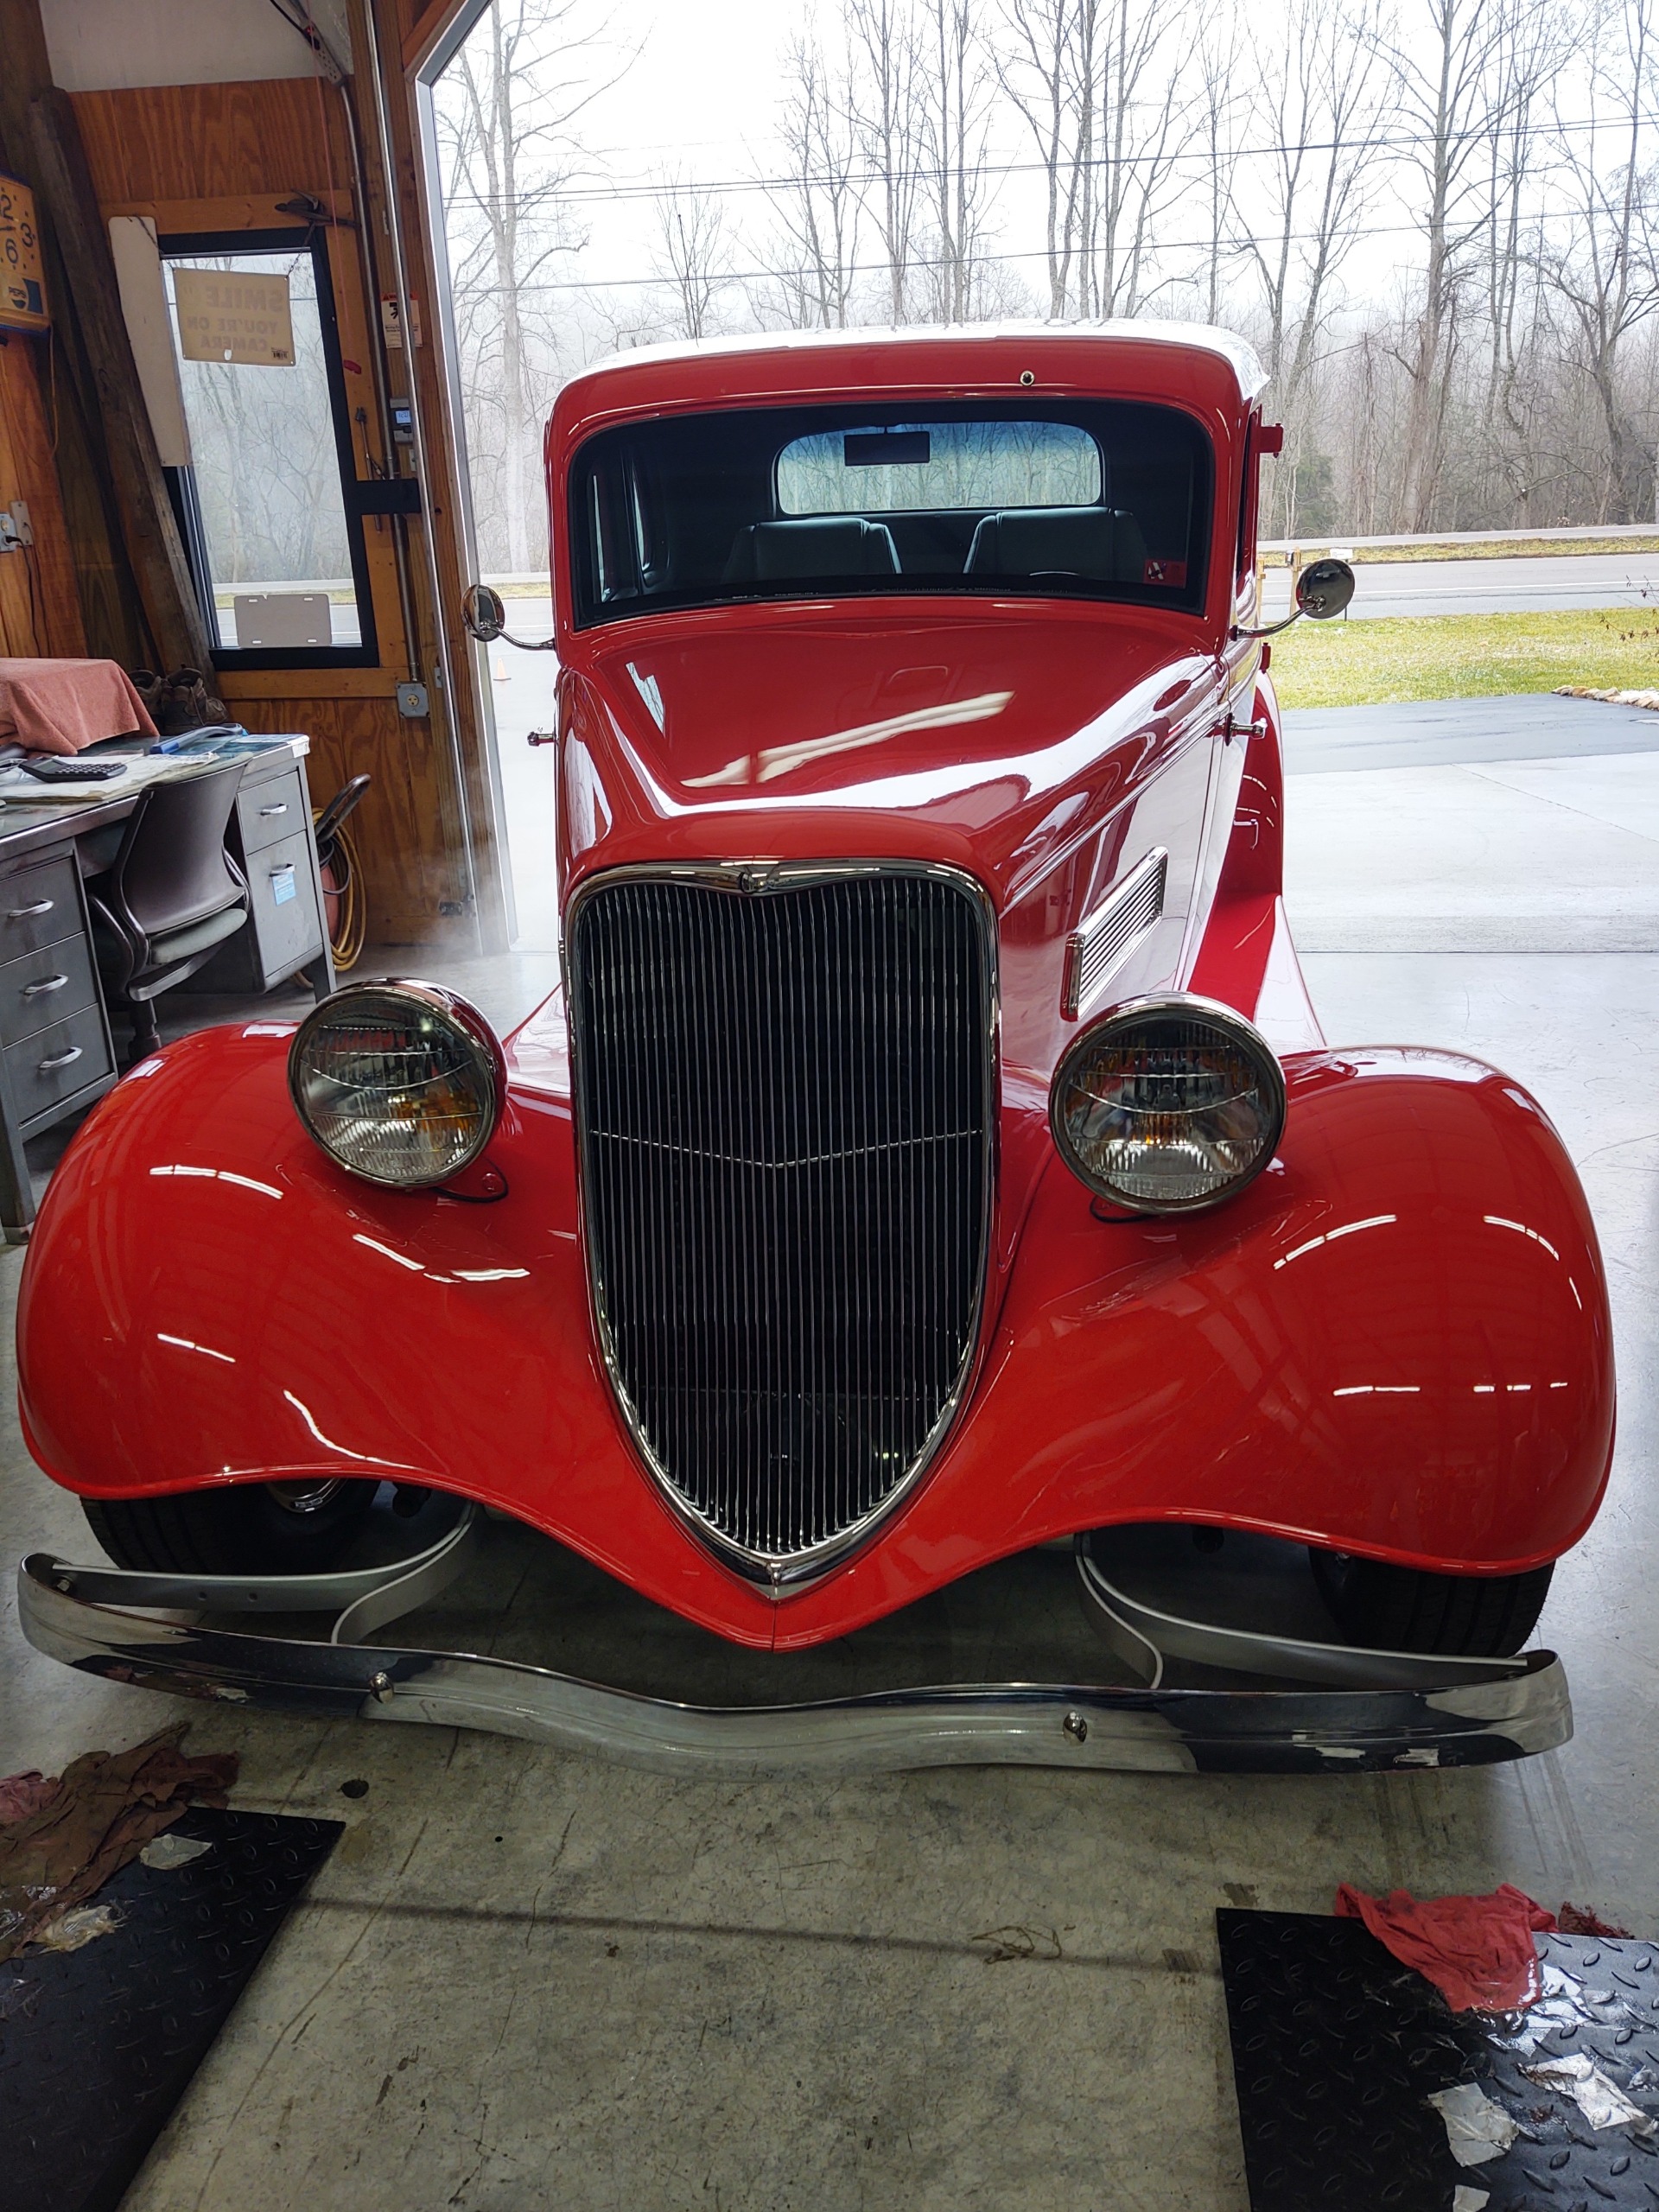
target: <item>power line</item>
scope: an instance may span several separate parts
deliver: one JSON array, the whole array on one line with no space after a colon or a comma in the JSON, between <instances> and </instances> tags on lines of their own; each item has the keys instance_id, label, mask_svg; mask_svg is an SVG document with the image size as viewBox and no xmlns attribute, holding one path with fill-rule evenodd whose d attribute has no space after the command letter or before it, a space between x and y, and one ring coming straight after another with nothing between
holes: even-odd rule
<instances>
[{"instance_id":1,"label":"power line","mask_svg":"<svg viewBox=\"0 0 1659 2212\"><path fill-rule=\"evenodd\" d=\"M705 181L634 176L568 188L552 188L512 194L468 192L467 201L480 207L521 204L531 199L573 203L827 189L833 186L857 192L879 185L924 182L941 174L938 164L921 164L911 168L870 168L858 172L719 178ZM1310 154L1396 152L1441 142L1442 133L1410 132L1243 147L1221 157L1234 164ZM1573 121L1510 126L1497 131L1479 129L1442 134L1446 143L1476 144L1492 137L1503 146L1614 128L1605 118L1589 118ZM1185 162L1216 163L1214 149L1202 146L1174 152L1095 156L1063 166L1068 174ZM1046 163L1031 161L975 163L975 175L990 177L1047 175Z\"/></svg>"},{"instance_id":2,"label":"power line","mask_svg":"<svg viewBox=\"0 0 1659 2212\"><path fill-rule=\"evenodd\" d=\"M543 293L607 292L629 289L660 289L671 286L672 277L652 275L638 276L531 281L512 286L456 286L457 299L469 302L502 296ZM796 267L721 271L713 280L718 286L791 279L810 287L817 273L812 264L803 264ZM973 269L992 263L1046 262L1046 248L1039 246L1002 252L976 252L963 259ZM1421 233L1421 223L1369 226L1353 233L1350 243ZM843 278L889 274L889 263L884 261L849 263L836 273ZM957 257L914 256L906 256L906 270L921 271L960 266ZM1206 238L1159 243L1159 255L1210 251L1213 241ZM1315 232L1292 232L1291 244L1303 244L1318 238ZM1249 249L1236 244L1224 250L1235 257Z\"/></svg>"}]
</instances>

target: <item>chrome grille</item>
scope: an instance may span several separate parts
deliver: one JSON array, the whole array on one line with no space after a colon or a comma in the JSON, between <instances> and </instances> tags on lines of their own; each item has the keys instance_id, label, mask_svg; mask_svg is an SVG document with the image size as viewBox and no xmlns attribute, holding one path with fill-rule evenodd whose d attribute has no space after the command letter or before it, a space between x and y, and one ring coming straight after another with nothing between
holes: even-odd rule
<instances>
[{"instance_id":1,"label":"chrome grille","mask_svg":"<svg viewBox=\"0 0 1659 2212\"><path fill-rule=\"evenodd\" d=\"M844 871L732 871L626 873L581 893L569 920L569 950L588 1263L613 1381L648 1463L708 1538L756 1574L779 1580L820 1560L906 1486L947 1427L972 1353L986 1264L994 1089L992 946L982 896L955 872L849 868Z\"/></svg>"}]
</instances>

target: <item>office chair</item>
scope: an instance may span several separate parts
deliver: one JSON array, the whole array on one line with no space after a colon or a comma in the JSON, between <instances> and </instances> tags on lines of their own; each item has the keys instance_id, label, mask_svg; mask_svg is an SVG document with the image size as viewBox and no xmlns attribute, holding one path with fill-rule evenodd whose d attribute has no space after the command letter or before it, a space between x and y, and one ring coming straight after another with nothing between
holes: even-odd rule
<instances>
[{"instance_id":1,"label":"office chair","mask_svg":"<svg viewBox=\"0 0 1659 2212\"><path fill-rule=\"evenodd\" d=\"M154 1005L156 996L193 975L247 920L247 881L225 849L226 831L245 765L236 760L180 779L152 785L141 797L111 865L86 885L99 969L108 995L129 1014L134 1027L132 1059L140 1060L161 1043Z\"/></svg>"}]
</instances>

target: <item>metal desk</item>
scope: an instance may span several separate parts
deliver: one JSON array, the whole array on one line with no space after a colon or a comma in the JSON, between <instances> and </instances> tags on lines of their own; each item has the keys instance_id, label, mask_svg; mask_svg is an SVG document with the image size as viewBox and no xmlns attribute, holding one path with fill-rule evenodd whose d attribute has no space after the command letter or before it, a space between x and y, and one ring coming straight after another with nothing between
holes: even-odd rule
<instances>
[{"instance_id":1,"label":"metal desk","mask_svg":"<svg viewBox=\"0 0 1659 2212\"><path fill-rule=\"evenodd\" d=\"M145 786L78 801L29 799L26 785L6 784L0 809L0 1231L8 1243L26 1242L35 1210L24 1148L26 1140L91 1104L118 1080L119 1068L99 982L83 879L104 863L83 867L83 849L97 834L129 819L142 800ZM250 884L249 922L223 950L234 956L222 975L200 970L200 987L254 994L302 972L319 998L334 988L303 763L289 745L248 757L228 839Z\"/></svg>"}]
</instances>

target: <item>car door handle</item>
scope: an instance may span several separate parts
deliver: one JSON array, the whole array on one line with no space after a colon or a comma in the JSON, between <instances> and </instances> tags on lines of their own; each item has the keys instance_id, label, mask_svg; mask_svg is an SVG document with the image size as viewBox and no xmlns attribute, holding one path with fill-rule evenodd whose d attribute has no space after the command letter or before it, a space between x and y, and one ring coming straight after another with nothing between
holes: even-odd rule
<instances>
[{"instance_id":1,"label":"car door handle","mask_svg":"<svg viewBox=\"0 0 1659 2212\"><path fill-rule=\"evenodd\" d=\"M61 1052L49 1056L38 1064L40 1072L54 1071L73 1064L83 1055L83 1047L73 1046Z\"/></svg>"},{"instance_id":2,"label":"car door handle","mask_svg":"<svg viewBox=\"0 0 1659 2212\"><path fill-rule=\"evenodd\" d=\"M56 902L51 899L46 899L31 905L8 911L7 918L12 920L37 918L53 911Z\"/></svg>"},{"instance_id":3,"label":"car door handle","mask_svg":"<svg viewBox=\"0 0 1659 2212\"><path fill-rule=\"evenodd\" d=\"M69 979L66 974L58 973L23 987L21 995L26 1001L40 995L50 995L67 986Z\"/></svg>"}]
</instances>

